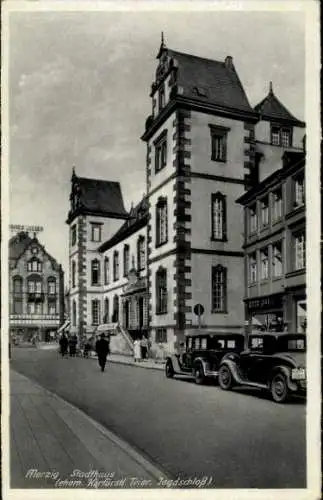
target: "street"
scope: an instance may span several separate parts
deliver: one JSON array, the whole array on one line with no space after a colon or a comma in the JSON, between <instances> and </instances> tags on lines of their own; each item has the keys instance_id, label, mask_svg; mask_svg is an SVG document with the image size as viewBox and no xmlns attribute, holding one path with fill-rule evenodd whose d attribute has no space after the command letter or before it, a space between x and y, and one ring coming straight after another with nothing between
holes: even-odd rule
<instances>
[{"instance_id":1,"label":"street","mask_svg":"<svg viewBox=\"0 0 323 500\"><path fill-rule=\"evenodd\" d=\"M306 460L305 405L304 400L296 399L289 404L281 405L273 403L266 394L241 389L227 393L214 385L198 386L191 380L167 379L162 371L143 369L108 362L104 373L100 372L96 360L79 358L61 359L56 351L14 348L12 355L12 367L81 409L98 422L121 437L174 478L212 477L211 488L306 488Z\"/></svg>"}]
</instances>

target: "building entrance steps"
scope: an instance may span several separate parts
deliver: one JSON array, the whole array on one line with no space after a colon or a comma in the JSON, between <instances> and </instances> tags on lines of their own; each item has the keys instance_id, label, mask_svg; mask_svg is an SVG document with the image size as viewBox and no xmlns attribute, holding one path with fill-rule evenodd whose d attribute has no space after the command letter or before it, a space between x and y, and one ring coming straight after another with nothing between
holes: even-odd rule
<instances>
[{"instance_id":1,"label":"building entrance steps","mask_svg":"<svg viewBox=\"0 0 323 500\"><path fill-rule=\"evenodd\" d=\"M10 374L10 488L155 488L160 478L168 476L131 446L74 406L15 371L11 369Z\"/></svg>"}]
</instances>

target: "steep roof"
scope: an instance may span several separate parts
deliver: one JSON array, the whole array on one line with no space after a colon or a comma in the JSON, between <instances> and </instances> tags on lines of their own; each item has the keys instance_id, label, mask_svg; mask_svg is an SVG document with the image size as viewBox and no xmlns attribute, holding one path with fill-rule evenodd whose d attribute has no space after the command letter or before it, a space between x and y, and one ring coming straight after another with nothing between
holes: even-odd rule
<instances>
[{"instance_id":1,"label":"steep roof","mask_svg":"<svg viewBox=\"0 0 323 500\"><path fill-rule=\"evenodd\" d=\"M272 83L270 81L270 87L268 95L259 103L255 106L255 110L260 114L261 119L270 121L274 120L277 121L288 122L292 125L300 126L301 127L305 127L305 123L299 120L291 114L289 110L284 106L276 96L273 91L272 87Z\"/></svg>"},{"instance_id":2,"label":"steep roof","mask_svg":"<svg viewBox=\"0 0 323 500\"><path fill-rule=\"evenodd\" d=\"M96 212L109 213L117 214L123 216L127 216L127 213L124 207L120 184L119 182L115 182L81 177L77 177L78 184L80 188L80 201L85 210Z\"/></svg>"},{"instance_id":3,"label":"steep roof","mask_svg":"<svg viewBox=\"0 0 323 500\"><path fill-rule=\"evenodd\" d=\"M101 245L98 250L101 252L103 252L111 248L118 243L122 241L129 236L146 225L148 220L148 204L145 196L137 205L130 210L129 217L116 233L108 240Z\"/></svg>"},{"instance_id":4,"label":"steep roof","mask_svg":"<svg viewBox=\"0 0 323 500\"><path fill-rule=\"evenodd\" d=\"M25 232L21 231L14 236L9 240L9 259L13 260L17 260L25 251L32 241L32 238L30 238L27 232Z\"/></svg>"},{"instance_id":5,"label":"steep roof","mask_svg":"<svg viewBox=\"0 0 323 500\"><path fill-rule=\"evenodd\" d=\"M180 52L170 49L164 49L172 59L173 58L178 67L177 76L178 85L184 89L181 95L207 102L211 102L222 107L248 112L254 113L253 109L250 105L240 80L233 64L232 59L229 55L225 61L218 61Z\"/></svg>"}]
</instances>

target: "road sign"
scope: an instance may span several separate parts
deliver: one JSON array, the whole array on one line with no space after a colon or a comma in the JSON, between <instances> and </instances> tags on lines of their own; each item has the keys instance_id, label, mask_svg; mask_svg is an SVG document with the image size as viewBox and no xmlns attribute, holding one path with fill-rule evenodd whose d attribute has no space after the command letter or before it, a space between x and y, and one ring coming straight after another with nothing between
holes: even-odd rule
<instances>
[{"instance_id":1,"label":"road sign","mask_svg":"<svg viewBox=\"0 0 323 500\"><path fill-rule=\"evenodd\" d=\"M199 304L198 304L194 306L194 311L195 315L200 316L204 313L204 309L203 305Z\"/></svg>"}]
</instances>

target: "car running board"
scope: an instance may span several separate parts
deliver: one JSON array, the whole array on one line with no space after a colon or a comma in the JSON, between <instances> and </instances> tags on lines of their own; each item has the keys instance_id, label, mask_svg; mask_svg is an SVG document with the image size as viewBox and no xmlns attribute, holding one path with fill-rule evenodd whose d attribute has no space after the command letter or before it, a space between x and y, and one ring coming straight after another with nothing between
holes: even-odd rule
<instances>
[{"instance_id":1,"label":"car running board","mask_svg":"<svg viewBox=\"0 0 323 500\"><path fill-rule=\"evenodd\" d=\"M252 387L260 389L268 389L268 386L266 384L262 384L255 382L251 382L242 380L238 382L240 383L238 384L245 386Z\"/></svg>"}]
</instances>

